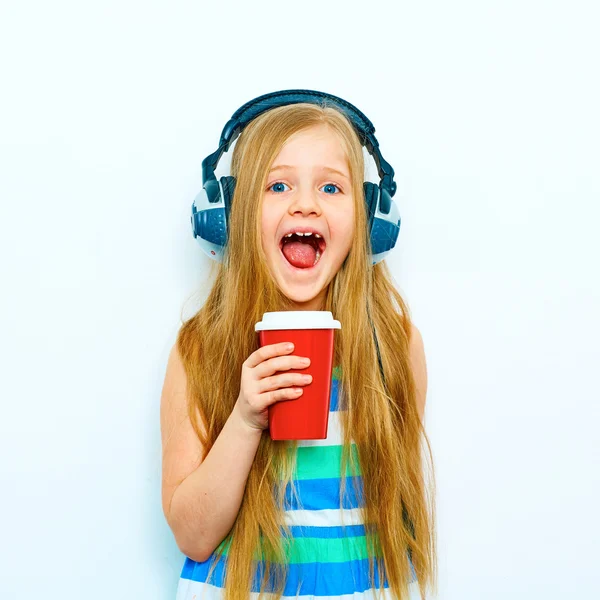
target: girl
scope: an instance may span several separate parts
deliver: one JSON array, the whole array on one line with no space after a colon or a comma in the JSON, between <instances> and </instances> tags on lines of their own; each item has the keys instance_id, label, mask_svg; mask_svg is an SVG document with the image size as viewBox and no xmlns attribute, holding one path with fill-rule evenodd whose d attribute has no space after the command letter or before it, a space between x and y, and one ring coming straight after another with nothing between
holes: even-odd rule
<instances>
[{"instance_id":1,"label":"girl","mask_svg":"<svg viewBox=\"0 0 600 600\"><path fill-rule=\"evenodd\" d=\"M304 102L271 108L245 126L232 152L231 173L237 179L229 213L227 247L211 291L203 307L181 326L168 361L161 402L161 428L163 447L162 501L165 517L185 558L176 600L244 600L251 598L309 597L359 600L377 589L387 598L425 598L425 588L437 589L433 470L430 483L424 479L421 442L428 440L422 423L426 389L426 369L421 336L409 318L408 307L394 286L385 261L372 265L363 186L365 167L361 141L350 120L334 106ZM336 334L328 436L326 440L272 441L268 433L268 405L299 398L311 378L288 370L306 368L307 363L284 343L258 348L254 326L265 312L277 310L328 310L343 326ZM317 260L314 246L301 236L284 237L289 232L320 234L322 250Z\"/></svg>"}]
</instances>

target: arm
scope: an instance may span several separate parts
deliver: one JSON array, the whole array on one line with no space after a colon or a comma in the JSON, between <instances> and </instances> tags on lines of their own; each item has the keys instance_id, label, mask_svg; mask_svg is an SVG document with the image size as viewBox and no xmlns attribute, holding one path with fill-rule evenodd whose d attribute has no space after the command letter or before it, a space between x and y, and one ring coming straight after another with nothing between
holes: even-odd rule
<instances>
[{"instance_id":1,"label":"arm","mask_svg":"<svg viewBox=\"0 0 600 600\"><path fill-rule=\"evenodd\" d=\"M416 326L412 324L411 336L409 346L411 365L415 381L417 407L421 421L423 422L425 409L427 386L427 369L422 336Z\"/></svg>"},{"instance_id":2,"label":"arm","mask_svg":"<svg viewBox=\"0 0 600 600\"><path fill-rule=\"evenodd\" d=\"M231 529L239 511L246 483L262 434L261 430L250 428L240 417L235 407L208 454L202 462L202 446L192 426L187 412L186 377L183 365L175 344L170 353L161 398L160 420L163 453L162 464L162 506L168 524L173 532L177 545L185 555L198 562L206 560Z\"/></svg>"}]
</instances>

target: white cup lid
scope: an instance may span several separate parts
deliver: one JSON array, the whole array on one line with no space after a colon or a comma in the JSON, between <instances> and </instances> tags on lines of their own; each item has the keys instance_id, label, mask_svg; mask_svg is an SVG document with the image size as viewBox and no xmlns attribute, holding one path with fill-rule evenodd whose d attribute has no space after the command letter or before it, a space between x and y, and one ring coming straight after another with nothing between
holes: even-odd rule
<instances>
[{"instance_id":1,"label":"white cup lid","mask_svg":"<svg viewBox=\"0 0 600 600\"><path fill-rule=\"evenodd\" d=\"M339 321L333 319L333 314L329 311L277 311L264 313L261 321L255 324L255 331L268 330L307 329L341 329L341 325Z\"/></svg>"}]
</instances>

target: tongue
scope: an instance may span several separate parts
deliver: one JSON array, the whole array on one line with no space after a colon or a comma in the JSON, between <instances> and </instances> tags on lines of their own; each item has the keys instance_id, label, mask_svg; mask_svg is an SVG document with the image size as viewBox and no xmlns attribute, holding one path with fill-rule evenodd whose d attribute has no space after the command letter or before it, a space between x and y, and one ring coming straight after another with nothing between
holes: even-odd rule
<instances>
[{"instance_id":1,"label":"tongue","mask_svg":"<svg viewBox=\"0 0 600 600\"><path fill-rule=\"evenodd\" d=\"M289 263L298 268L308 268L314 265L316 257L316 252L311 244L294 241L283 244L282 251Z\"/></svg>"}]
</instances>

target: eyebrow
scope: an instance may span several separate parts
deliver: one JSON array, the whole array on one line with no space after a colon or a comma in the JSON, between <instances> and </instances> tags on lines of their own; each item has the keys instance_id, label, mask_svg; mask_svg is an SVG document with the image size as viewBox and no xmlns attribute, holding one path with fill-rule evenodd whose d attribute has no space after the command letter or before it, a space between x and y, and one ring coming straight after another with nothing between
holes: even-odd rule
<instances>
[{"instance_id":1,"label":"eyebrow","mask_svg":"<svg viewBox=\"0 0 600 600\"><path fill-rule=\"evenodd\" d=\"M348 180L350 179L346 174L336 169L329 167L324 166L319 168L317 167L314 169L317 170L331 172L341 176ZM293 169L295 168L290 165L276 165L270 169L270 173L278 170Z\"/></svg>"}]
</instances>

